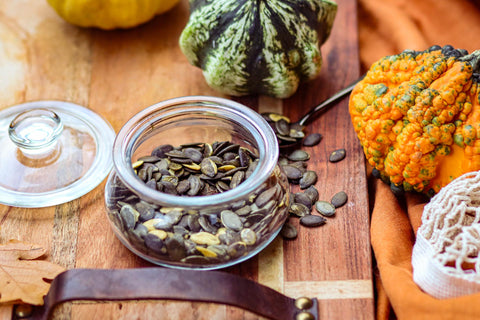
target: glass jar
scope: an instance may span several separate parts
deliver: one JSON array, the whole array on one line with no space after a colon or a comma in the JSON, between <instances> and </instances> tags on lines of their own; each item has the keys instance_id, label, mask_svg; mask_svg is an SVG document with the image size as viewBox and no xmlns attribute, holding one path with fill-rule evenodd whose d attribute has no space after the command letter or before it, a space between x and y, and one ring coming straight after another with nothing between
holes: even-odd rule
<instances>
[{"instance_id":1,"label":"glass jar","mask_svg":"<svg viewBox=\"0 0 480 320\"><path fill-rule=\"evenodd\" d=\"M257 113L245 106L230 100L216 97L193 96L172 99L158 103L145 109L134 116L121 128L114 142L113 153L114 168L107 181L105 195L108 218L115 233L122 243L135 254L155 264L169 267L210 270L230 266L252 257L269 244L278 234L287 218L290 193L287 178L277 163L279 154L277 139L269 124Z\"/></svg>"}]
</instances>

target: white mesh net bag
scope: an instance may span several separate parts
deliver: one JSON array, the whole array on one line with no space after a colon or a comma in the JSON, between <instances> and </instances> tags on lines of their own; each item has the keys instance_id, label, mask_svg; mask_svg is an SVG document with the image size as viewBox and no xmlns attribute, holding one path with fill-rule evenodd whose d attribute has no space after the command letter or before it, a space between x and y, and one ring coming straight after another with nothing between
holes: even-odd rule
<instances>
[{"instance_id":1,"label":"white mesh net bag","mask_svg":"<svg viewBox=\"0 0 480 320\"><path fill-rule=\"evenodd\" d=\"M473 172L465 174L451 182L437 193L424 208L421 225L417 232L417 236L412 255L413 279L425 292L437 298L448 298L480 292L480 260L479 256L480 244L480 172Z\"/></svg>"}]
</instances>

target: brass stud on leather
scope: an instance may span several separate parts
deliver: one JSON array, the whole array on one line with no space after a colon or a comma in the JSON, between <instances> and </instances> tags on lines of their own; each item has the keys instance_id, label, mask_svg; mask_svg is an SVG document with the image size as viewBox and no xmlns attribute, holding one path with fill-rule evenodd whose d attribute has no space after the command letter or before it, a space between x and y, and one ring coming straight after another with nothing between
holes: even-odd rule
<instances>
[{"instance_id":1,"label":"brass stud on leather","mask_svg":"<svg viewBox=\"0 0 480 320\"><path fill-rule=\"evenodd\" d=\"M303 311L303 312L298 313L296 316L296 320L315 320L315 316L308 312Z\"/></svg>"},{"instance_id":2,"label":"brass stud on leather","mask_svg":"<svg viewBox=\"0 0 480 320\"><path fill-rule=\"evenodd\" d=\"M33 311L33 307L31 305L27 304L20 304L15 307L15 313L16 317L21 318L25 318L31 316Z\"/></svg>"},{"instance_id":3,"label":"brass stud on leather","mask_svg":"<svg viewBox=\"0 0 480 320\"><path fill-rule=\"evenodd\" d=\"M295 300L295 305L298 309L302 310L306 309L310 309L313 305L313 303L311 299L307 297L300 297Z\"/></svg>"}]
</instances>

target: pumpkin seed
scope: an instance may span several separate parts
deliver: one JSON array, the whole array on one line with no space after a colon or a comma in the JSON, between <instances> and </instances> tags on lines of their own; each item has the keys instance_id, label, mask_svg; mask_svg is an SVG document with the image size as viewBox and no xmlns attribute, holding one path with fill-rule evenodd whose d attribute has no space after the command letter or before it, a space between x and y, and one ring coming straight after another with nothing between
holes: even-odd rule
<instances>
[{"instance_id":1,"label":"pumpkin seed","mask_svg":"<svg viewBox=\"0 0 480 320\"><path fill-rule=\"evenodd\" d=\"M344 205L348 201L348 197L346 193L344 191L340 191L333 196L330 202L336 208L338 208Z\"/></svg>"},{"instance_id":2,"label":"pumpkin seed","mask_svg":"<svg viewBox=\"0 0 480 320\"><path fill-rule=\"evenodd\" d=\"M207 143L206 142L203 146L204 150L203 148L203 156L205 157L209 157L213 155L213 148L211 144Z\"/></svg>"},{"instance_id":3,"label":"pumpkin seed","mask_svg":"<svg viewBox=\"0 0 480 320\"><path fill-rule=\"evenodd\" d=\"M156 229L169 230L172 226L173 228L174 220L171 216L167 215L157 215L155 218L156 222L154 226Z\"/></svg>"},{"instance_id":4,"label":"pumpkin seed","mask_svg":"<svg viewBox=\"0 0 480 320\"><path fill-rule=\"evenodd\" d=\"M300 139L304 138L305 136L304 131L303 131L305 127L297 123L290 125L290 127L289 136L293 138Z\"/></svg>"},{"instance_id":5,"label":"pumpkin seed","mask_svg":"<svg viewBox=\"0 0 480 320\"><path fill-rule=\"evenodd\" d=\"M329 161L332 162L336 162L340 161L344 159L346 155L346 150L344 149L339 149L332 152L329 157Z\"/></svg>"},{"instance_id":6,"label":"pumpkin seed","mask_svg":"<svg viewBox=\"0 0 480 320\"><path fill-rule=\"evenodd\" d=\"M242 167L248 167L248 166L250 163L252 158L249 154L245 148L241 147L239 150L238 155L241 168Z\"/></svg>"},{"instance_id":7,"label":"pumpkin seed","mask_svg":"<svg viewBox=\"0 0 480 320\"><path fill-rule=\"evenodd\" d=\"M299 179L299 184L301 189L305 189L313 185L317 182L317 175L314 171L308 170L302 175L302 176L300 180Z\"/></svg>"},{"instance_id":8,"label":"pumpkin seed","mask_svg":"<svg viewBox=\"0 0 480 320\"><path fill-rule=\"evenodd\" d=\"M295 162L291 162L289 165L294 167L298 169L303 173L301 174L305 173L306 169L307 169L308 165L306 161L293 161Z\"/></svg>"},{"instance_id":9,"label":"pumpkin seed","mask_svg":"<svg viewBox=\"0 0 480 320\"><path fill-rule=\"evenodd\" d=\"M197 246L196 248L203 256L208 257L217 257L217 254L209 249L208 248L200 247L202 246Z\"/></svg>"},{"instance_id":10,"label":"pumpkin seed","mask_svg":"<svg viewBox=\"0 0 480 320\"><path fill-rule=\"evenodd\" d=\"M284 171L288 179L291 180L295 181L301 178L303 174L301 170L294 166L290 165L286 165L282 166L282 168Z\"/></svg>"},{"instance_id":11,"label":"pumpkin seed","mask_svg":"<svg viewBox=\"0 0 480 320\"><path fill-rule=\"evenodd\" d=\"M163 159L155 163L155 165L159 170L160 173L165 174L170 174L170 172L168 170L170 164L170 160L166 158L163 158Z\"/></svg>"},{"instance_id":12,"label":"pumpkin seed","mask_svg":"<svg viewBox=\"0 0 480 320\"><path fill-rule=\"evenodd\" d=\"M155 210L153 206L152 206L146 202L142 201L139 201L135 206L135 208L139 214L138 220L143 221L141 222L149 220L153 218L155 214Z\"/></svg>"},{"instance_id":13,"label":"pumpkin seed","mask_svg":"<svg viewBox=\"0 0 480 320\"><path fill-rule=\"evenodd\" d=\"M177 185L176 189L177 189L178 194L185 194L190 188L190 184L188 180L181 180Z\"/></svg>"},{"instance_id":14,"label":"pumpkin seed","mask_svg":"<svg viewBox=\"0 0 480 320\"><path fill-rule=\"evenodd\" d=\"M170 158L177 159L188 159L188 158L182 150L174 149L170 151L165 153L165 157L166 156Z\"/></svg>"},{"instance_id":15,"label":"pumpkin seed","mask_svg":"<svg viewBox=\"0 0 480 320\"><path fill-rule=\"evenodd\" d=\"M232 189L236 187L241 183L243 182L245 176L245 172L243 171L238 171L234 173L232 179L230 183L230 188Z\"/></svg>"},{"instance_id":16,"label":"pumpkin seed","mask_svg":"<svg viewBox=\"0 0 480 320\"><path fill-rule=\"evenodd\" d=\"M224 210L220 212L222 224L227 228L236 231L241 231L243 226L243 224L238 215L233 212L234 211L228 210Z\"/></svg>"},{"instance_id":17,"label":"pumpkin seed","mask_svg":"<svg viewBox=\"0 0 480 320\"><path fill-rule=\"evenodd\" d=\"M190 159L194 162L197 163L201 162L203 158L203 153L197 149L189 147L189 148L184 149L184 154Z\"/></svg>"},{"instance_id":18,"label":"pumpkin seed","mask_svg":"<svg viewBox=\"0 0 480 320\"><path fill-rule=\"evenodd\" d=\"M310 155L306 151L298 149L299 150L294 150L288 157L289 160L294 161L305 161L310 159Z\"/></svg>"},{"instance_id":19,"label":"pumpkin seed","mask_svg":"<svg viewBox=\"0 0 480 320\"><path fill-rule=\"evenodd\" d=\"M126 227L130 229L134 228L136 223L137 222L140 215L137 210L136 210L130 205L127 204L121 207L120 214Z\"/></svg>"},{"instance_id":20,"label":"pumpkin seed","mask_svg":"<svg viewBox=\"0 0 480 320\"><path fill-rule=\"evenodd\" d=\"M211 262L211 258L199 255L190 255L186 257L182 259L181 258L181 262L188 264L192 264L197 265L207 264Z\"/></svg>"},{"instance_id":21,"label":"pumpkin seed","mask_svg":"<svg viewBox=\"0 0 480 320\"><path fill-rule=\"evenodd\" d=\"M142 166L144 162L140 160L138 160L132 164L132 167L134 170L137 169Z\"/></svg>"},{"instance_id":22,"label":"pumpkin seed","mask_svg":"<svg viewBox=\"0 0 480 320\"><path fill-rule=\"evenodd\" d=\"M247 249L247 247L245 243L241 242L236 242L228 246L227 251L229 256L233 257L231 258L236 258L242 256L246 253Z\"/></svg>"},{"instance_id":23,"label":"pumpkin seed","mask_svg":"<svg viewBox=\"0 0 480 320\"><path fill-rule=\"evenodd\" d=\"M183 259L186 255L187 254L186 249L184 245L184 240L182 236L180 235L175 235L175 233L172 237L168 237L165 239L165 243L167 250L168 256L169 256L171 260L177 261Z\"/></svg>"},{"instance_id":24,"label":"pumpkin seed","mask_svg":"<svg viewBox=\"0 0 480 320\"><path fill-rule=\"evenodd\" d=\"M138 158L137 162L138 161L143 161L145 163L154 163L160 160L161 158L157 156L149 155L151 156L145 156Z\"/></svg>"},{"instance_id":25,"label":"pumpkin seed","mask_svg":"<svg viewBox=\"0 0 480 320\"><path fill-rule=\"evenodd\" d=\"M313 185L309 187L303 192L310 198L310 199L312 203L313 204L318 201L319 197L319 193L317 189Z\"/></svg>"},{"instance_id":26,"label":"pumpkin seed","mask_svg":"<svg viewBox=\"0 0 480 320\"><path fill-rule=\"evenodd\" d=\"M152 234L158 237L159 239L164 240L167 238L168 234L163 230L152 230L147 233Z\"/></svg>"},{"instance_id":27,"label":"pumpkin seed","mask_svg":"<svg viewBox=\"0 0 480 320\"><path fill-rule=\"evenodd\" d=\"M161 239L156 235L152 233L148 233L144 238L145 246L151 250L158 253L166 253L166 249L164 246L164 241Z\"/></svg>"},{"instance_id":28,"label":"pumpkin seed","mask_svg":"<svg viewBox=\"0 0 480 320\"><path fill-rule=\"evenodd\" d=\"M281 236L285 239L294 239L297 237L298 233L297 228L292 224L288 222L286 222L283 226L281 230Z\"/></svg>"},{"instance_id":29,"label":"pumpkin seed","mask_svg":"<svg viewBox=\"0 0 480 320\"><path fill-rule=\"evenodd\" d=\"M154 225L158 222L155 218L153 219L151 219L144 222L143 224L147 229L149 231L155 230L155 229Z\"/></svg>"},{"instance_id":30,"label":"pumpkin seed","mask_svg":"<svg viewBox=\"0 0 480 320\"><path fill-rule=\"evenodd\" d=\"M283 115L276 113L265 113L263 114L267 116L267 121L270 120L274 122L279 122L277 121L283 120L289 123L290 123L290 119L287 117Z\"/></svg>"},{"instance_id":31,"label":"pumpkin seed","mask_svg":"<svg viewBox=\"0 0 480 320\"><path fill-rule=\"evenodd\" d=\"M319 144L323 137L322 134L318 133L313 133L308 135L307 135L304 140L303 143L304 146L314 146L318 144Z\"/></svg>"},{"instance_id":32,"label":"pumpkin seed","mask_svg":"<svg viewBox=\"0 0 480 320\"><path fill-rule=\"evenodd\" d=\"M277 188L273 187L264 191L256 198L255 203L259 208L263 207L266 204L272 199L277 191Z\"/></svg>"},{"instance_id":33,"label":"pumpkin seed","mask_svg":"<svg viewBox=\"0 0 480 320\"><path fill-rule=\"evenodd\" d=\"M199 233L194 233L190 236L190 240L197 244L202 245L207 245L220 244L220 241L216 235L206 232L197 232Z\"/></svg>"},{"instance_id":34,"label":"pumpkin seed","mask_svg":"<svg viewBox=\"0 0 480 320\"><path fill-rule=\"evenodd\" d=\"M200 164L201 168L201 172L207 176L208 177L215 177L215 176L217 173L217 165L210 158L206 158L202 160Z\"/></svg>"},{"instance_id":35,"label":"pumpkin seed","mask_svg":"<svg viewBox=\"0 0 480 320\"><path fill-rule=\"evenodd\" d=\"M257 240L257 238L256 234L252 229L248 228L243 228L240 233L241 239L245 244L250 246L255 244Z\"/></svg>"},{"instance_id":36,"label":"pumpkin seed","mask_svg":"<svg viewBox=\"0 0 480 320\"><path fill-rule=\"evenodd\" d=\"M252 213L246 217L244 224L245 227L251 227L264 219L265 215L265 212L262 212L256 211Z\"/></svg>"},{"instance_id":37,"label":"pumpkin seed","mask_svg":"<svg viewBox=\"0 0 480 320\"><path fill-rule=\"evenodd\" d=\"M169 152L169 151L173 150L173 146L168 144L164 144L166 145L161 145L155 148L151 153L152 156L156 156L160 158L165 158L165 153Z\"/></svg>"},{"instance_id":38,"label":"pumpkin seed","mask_svg":"<svg viewBox=\"0 0 480 320\"><path fill-rule=\"evenodd\" d=\"M239 216L245 216L249 214L252 210L250 205L245 205L235 211L235 213Z\"/></svg>"},{"instance_id":39,"label":"pumpkin seed","mask_svg":"<svg viewBox=\"0 0 480 320\"><path fill-rule=\"evenodd\" d=\"M300 218L300 224L307 227L316 227L324 225L326 223L326 219L323 217L315 215L310 215L312 214Z\"/></svg>"},{"instance_id":40,"label":"pumpkin seed","mask_svg":"<svg viewBox=\"0 0 480 320\"><path fill-rule=\"evenodd\" d=\"M145 168L141 168L143 169L138 170L137 175L140 179L140 180L145 181L147 181L147 172Z\"/></svg>"},{"instance_id":41,"label":"pumpkin seed","mask_svg":"<svg viewBox=\"0 0 480 320\"><path fill-rule=\"evenodd\" d=\"M310 214L310 210L306 205L299 203L293 203L290 205L289 212L292 214L298 217L303 217Z\"/></svg>"},{"instance_id":42,"label":"pumpkin seed","mask_svg":"<svg viewBox=\"0 0 480 320\"><path fill-rule=\"evenodd\" d=\"M279 119L279 120L275 122L275 128L277 133L284 136L289 135L290 131L290 126L288 122L284 119Z\"/></svg>"},{"instance_id":43,"label":"pumpkin seed","mask_svg":"<svg viewBox=\"0 0 480 320\"><path fill-rule=\"evenodd\" d=\"M199 232L201 228L201 226L199 222L199 218L198 215L192 215L192 214L187 216L187 224L190 231L195 232Z\"/></svg>"},{"instance_id":44,"label":"pumpkin seed","mask_svg":"<svg viewBox=\"0 0 480 320\"><path fill-rule=\"evenodd\" d=\"M216 232L218 228L217 228L211 224L207 216L203 215L199 217L198 222L203 230L210 233L216 233Z\"/></svg>"},{"instance_id":45,"label":"pumpkin seed","mask_svg":"<svg viewBox=\"0 0 480 320\"><path fill-rule=\"evenodd\" d=\"M188 177L187 181L189 182L189 186L188 195L193 196L197 195L201 189L203 184L203 183L198 176L194 175L192 175Z\"/></svg>"},{"instance_id":46,"label":"pumpkin seed","mask_svg":"<svg viewBox=\"0 0 480 320\"><path fill-rule=\"evenodd\" d=\"M183 168L182 164L181 164L177 162L170 162L169 166L169 170L170 169L174 171L177 171L182 169ZM178 160L182 161L179 159L175 159L175 161L180 161Z\"/></svg>"},{"instance_id":47,"label":"pumpkin seed","mask_svg":"<svg viewBox=\"0 0 480 320\"><path fill-rule=\"evenodd\" d=\"M329 202L325 201L318 201L315 203L315 207L318 212L324 216L329 217L334 215L336 211L335 208L336 207Z\"/></svg>"},{"instance_id":48,"label":"pumpkin seed","mask_svg":"<svg viewBox=\"0 0 480 320\"><path fill-rule=\"evenodd\" d=\"M311 198L304 192L299 192L294 194L294 201L295 203L299 203L304 205L310 209L311 209L313 204Z\"/></svg>"}]
</instances>

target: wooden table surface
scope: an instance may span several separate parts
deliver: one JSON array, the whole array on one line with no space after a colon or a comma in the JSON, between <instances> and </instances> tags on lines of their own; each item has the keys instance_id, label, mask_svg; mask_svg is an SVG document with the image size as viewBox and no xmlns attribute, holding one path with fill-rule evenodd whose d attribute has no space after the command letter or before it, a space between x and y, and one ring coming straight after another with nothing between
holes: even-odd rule
<instances>
[{"instance_id":1,"label":"wooden table surface","mask_svg":"<svg viewBox=\"0 0 480 320\"><path fill-rule=\"evenodd\" d=\"M128 119L142 109L161 100L186 95L204 95L223 96L207 86L200 70L188 64L178 45L178 38L188 18L188 0L182 0L174 9L144 25L130 30L108 31L77 28L60 19L46 1L32 0L0 1L0 108L35 100L64 100L83 105L106 118L117 132ZM224 270L259 282L292 297L309 296L319 298L320 319L374 319L374 303L371 250L369 239L369 212L364 157L352 127L345 100L312 122L306 130L324 134L322 143L308 151L313 155L308 168L317 171L320 178L316 185L322 199L329 200L334 193L344 190L350 199L326 225L319 228L299 227L299 237L291 242L279 238L254 258ZM153 266L130 253L117 239L107 221L104 205L104 182L81 198L58 206L38 209L17 208L0 205L0 244L12 239L41 245L49 250L47 259L68 268L127 268ZM322 48L324 63L320 76L315 80L303 85L293 97L282 100L261 96L231 98L261 112L268 111L281 112L296 120L311 107L359 77L359 67L356 0L337 0L339 9L330 39ZM163 301L159 302L144 301L135 303L118 302L101 304L69 303L56 310L54 318L59 319L222 319L257 319L255 314L233 307L204 303ZM328 154L339 147L347 150L346 160L336 163L328 163ZM0 319L10 319L12 306L0 306Z\"/></svg>"}]
</instances>

